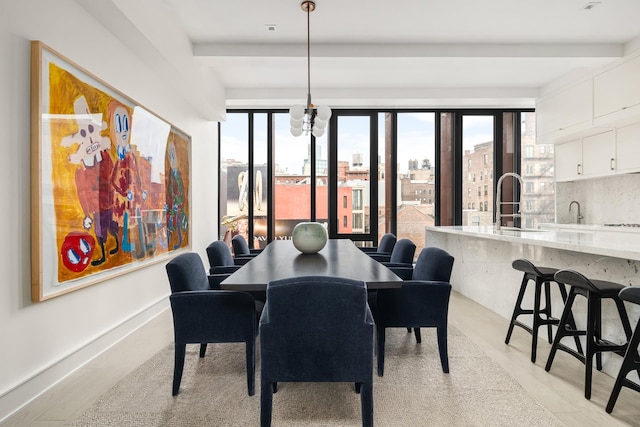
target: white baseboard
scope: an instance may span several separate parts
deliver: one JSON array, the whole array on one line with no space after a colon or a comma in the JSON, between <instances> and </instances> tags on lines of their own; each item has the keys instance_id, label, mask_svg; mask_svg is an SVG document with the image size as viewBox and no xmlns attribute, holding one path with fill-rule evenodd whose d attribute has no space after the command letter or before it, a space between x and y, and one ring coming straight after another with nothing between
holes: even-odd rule
<instances>
[{"instance_id":1,"label":"white baseboard","mask_svg":"<svg viewBox=\"0 0 640 427\"><path fill-rule=\"evenodd\" d=\"M56 362L10 390L0 397L0 424L5 420L62 380L107 350L127 336L169 308L168 298L162 298L113 328L62 359Z\"/></svg>"}]
</instances>

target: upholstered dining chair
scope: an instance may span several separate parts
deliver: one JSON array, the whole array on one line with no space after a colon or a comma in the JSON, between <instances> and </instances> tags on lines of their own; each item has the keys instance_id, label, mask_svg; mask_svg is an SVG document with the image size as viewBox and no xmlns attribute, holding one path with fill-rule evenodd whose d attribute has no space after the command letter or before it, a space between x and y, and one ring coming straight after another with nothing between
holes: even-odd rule
<instances>
[{"instance_id":1,"label":"upholstered dining chair","mask_svg":"<svg viewBox=\"0 0 640 427\"><path fill-rule=\"evenodd\" d=\"M399 239L394 246L390 255L376 254L369 254L370 257L378 261L383 263L389 267L396 266L411 266L413 263L413 259L415 254L416 246L413 241L405 238L403 239Z\"/></svg>"},{"instance_id":2,"label":"upholstered dining chair","mask_svg":"<svg viewBox=\"0 0 640 427\"><path fill-rule=\"evenodd\" d=\"M263 249L251 249L243 235L237 234L232 238L232 242L233 255L235 258L242 257L253 257L258 255Z\"/></svg>"},{"instance_id":3,"label":"upholstered dining chair","mask_svg":"<svg viewBox=\"0 0 640 427\"><path fill-rule=\"evenodd\" d=\"M439 248L429 247L423 249L418 258L410 280L404 280L401 288L391 289L381 289L369 296L369 301L376 324L377 336L377 355L378 375L383 376L384 369L385 329L392 327L414 328L417 343L421 342L420 327L435 327L437 331L438 348L443 372L449 373L447 342L448 309L451 286L449 282L454 259L450 254Z\"/></svg>"},{"instance_id":4,"label":"upholstered dining chair","mask_svg":"<svg viewBox=\"0 0 640 427\"><path fill-rule=\"evenodd\" d=\"M172 395L178 395L181 382L187 344L200 344L200 357L204 357L208 343L246 342L246 364L248 395L255 395L255 345L257 333L257 321L264 305L255 301L251 294L235 291L215 290L210 287L215 286L220 277L215 277L210 283L201 259L197 253L190 252L176 256L166 265L166 269L172 293L170 299L173 315L175 350Z\"/></svg>"},{"instance_id":5,"label":"upholstered dining chair","mask_svg":"<svg viewBox=\"0 0 640 427\"><path fill-rule=\"evenodd\" d=\"M228 246L225 242L218 240L211 243L206 249L207 256L209 261L211 275L227 274L228 275L236 271L249 260L252 258L250 257L239 257L234 259ZM248 291L256 300L264 302L266 299L266 295L265 291Z\"/></svg>"},{"instance_id":6,"label":"upholstered dining chair","mask_svg":"<svg viewBox=\"0 0 640 427\"><path fill-rule=\"evenodd\" d=\"M378 246L366 247L360 247L359 249L368 254L373 254L388 255L390 256L393 249L397 241L396 235L392 233L385 233L380 240Z\"/></svg>"},{"instance_id":7,"label":"upholstered dining chair","mask_svg":"<svg viewBox=\"0 0 640 427\"><path fill-rule=\"evenodd\" d=\"M373 426L373 346L374 324L367 302L366 286L364 282L343 278L323 276L305 276L271 281L267 287L267 301L260 320L261 405L260 416L262 427L271 426L273 394L277 389L277 382L352 382L361 396L362 426Z\"/></svg>"}]
</instances>

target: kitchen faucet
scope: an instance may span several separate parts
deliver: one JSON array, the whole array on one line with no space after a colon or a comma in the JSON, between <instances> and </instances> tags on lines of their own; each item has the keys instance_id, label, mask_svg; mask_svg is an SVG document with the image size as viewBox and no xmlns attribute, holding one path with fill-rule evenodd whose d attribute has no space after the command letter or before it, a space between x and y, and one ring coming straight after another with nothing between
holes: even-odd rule
<instances>
[{"instance_id":1,"label":"kitchen faucet","mask_svg":"<svg viewBox=\"0 0 640 427\"><path fill-rule=\"evenodd\" d=\"M577 216L576 218L577 224L580 224L583 217L581 214L580 208L580 204L579 202L574 200L575 201L571 201L569 207L569 212L571 212L572 206L575 203L577 206Z\"/></svg>"},{"instance_id":2,"label":"kitchen faucet","mask_svg":"<svg viewBox=\"0 0 640 427\"><path fill-rule=\"evenodd\" d=\"M502 175L499 179L497 184L496 203L496 224L495 226L496 230L500 230L501 224L501 220L503 216L515 218L521 217L521 214L519 206L519 202L502 202L501 197L501 190L502 182L505 177L511 177L519 182L520 188L520 194L522 191L522 184L523 186L522 178L517 173L507 172ZM513 214L501 214L501 206L504 204L509 204L513 206ZM516 210L516 205L518 205L517 213Z\"/></svg>"}]
</instances>

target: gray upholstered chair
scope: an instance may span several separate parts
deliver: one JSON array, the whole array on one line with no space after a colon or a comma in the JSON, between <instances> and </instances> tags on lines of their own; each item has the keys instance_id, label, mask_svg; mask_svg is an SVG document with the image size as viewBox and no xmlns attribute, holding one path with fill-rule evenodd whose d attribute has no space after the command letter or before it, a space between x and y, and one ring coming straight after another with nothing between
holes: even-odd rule
<instances>
[{"instance_id":1,"label":"gray upholstered chair","mask_svg":"<svg viewBox=\"0 0 640 427\"><path fill-rule=\"evenodd\" d=\"M412 274L411 280L404 280L401 288L393 289L381 289L375 294L369 296L369 302L376 322L377 338L377 353L378 375L382 377L384 370L385 335L385 328L396 327L414 328L417 343L421 342L420 327L437 327L438 345L442 368L445 373L449 372L448 360L447 339L448 309L451 286L449 282L453 264L454 258L444 250L432 247L428 247L421 251Z\"/></svg>"},{"instance_id":2,"label":"gray upholstered chair","mask_svg":"<svg viewBox=\"0 0 640 427\"><path fill-rule=\"evenodd\" d=\"M233 255L235 258L242 257L253 257L258 255L263 249L251 249L243 235L237 234L232 239L232 243Z\"/></svg>"},{"instance_id":3,"label":"gray upholstered chair","mask_svg":"<svg viewBox=\"0 0 640 427\"><path fill-rule=\"evenodd\" d=\"M386 255L390 256L393 249L397 241L397 237L392 233L387 233L382 236L378 245L379 246L365 247L360 247L359 249L368 254Z\"/></svg>"},{"instance_id":4,"label":"gray upholstered chair","mask_svg":"<svg viewBox=\"0 0 640 427\"><path fill-rule=\"evenodd\" d=\"M200 344L200 357L204 357L208 343L246 342L246 362L248 395L255 395L255 344L257 333L257 321L262 310L263 304L255 301L251 294L235 291L212 290L223 276L221 275L208 279L202 260L198 254L191 252L178 255L167 264L166 268L172 292L170 302L173 314L175 349L175 360L172 393L174 396L178 394L182 376L187 344Z\"/></svg>"},{"instance_id":5,"label":"gray upholstered chair","mask_svg":"<svg viewBox=\"0 0 640 427\"><path fill-rule=\"evenodd\" d=\"M373 426L373 403L372 384L374 323L367 302L367 291L364 282L342 278L321 276L306 276L269 282L267 289L267 301L260 320L261 406L261 427L271 426L272 404L272 394L277 390L277 382L355 382L356 392L361 392L361 402L363 426Z\"/></svg>"},{"instance_id":6,"label":"gray upholstered chair","mask_svg":"<svg viewBox=\"0 0 640 427\"><path fill-rule=\"evenodd\" d=\"M206 249L206 251L210 266L210 274L214 276L221 275L229 275L236 271L243 265L253 257L238 257L234 259L228 246L225 242L217 240L211 243ZM256 300L264 302L266 299L266 295L265 291L248 291Z\"/></svg>"},{"instance_id":7,"label":"gray upholstered chair","mask_svg":"<svg viewBox=\"0 0 640 427\"><path fill-rule=\"evenodd\" d=\"M390 255L374 254L369 254L370 257L390 267L393 266L412 266L414 255L415 255L416 245L409 239L399 239L394 246Z\"/></svg>"}]
</instances>

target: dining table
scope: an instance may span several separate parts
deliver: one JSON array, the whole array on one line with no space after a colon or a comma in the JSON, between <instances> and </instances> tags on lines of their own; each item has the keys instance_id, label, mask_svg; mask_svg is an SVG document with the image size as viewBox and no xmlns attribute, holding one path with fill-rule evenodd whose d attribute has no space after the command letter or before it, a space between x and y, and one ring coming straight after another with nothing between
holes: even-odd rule
<instances>
[{"instance_id":1,"label":"dining table","mask_svg":"<svg viewBox=\"0 0 640 427\"><path fill-rule=\"evenodd\" d=\"M258 291L266 290L268 282L286 278L304 276L332 276L364 281L368 289L398 288L402 286L402 280L383 264L375 260L362 251L350 239L329 239L325 247L318 252L313 254L302 253L296 249L291 240L276 240L269 243L261 252L219 284L223 290Z\"/></svg>"}]
</instances>

